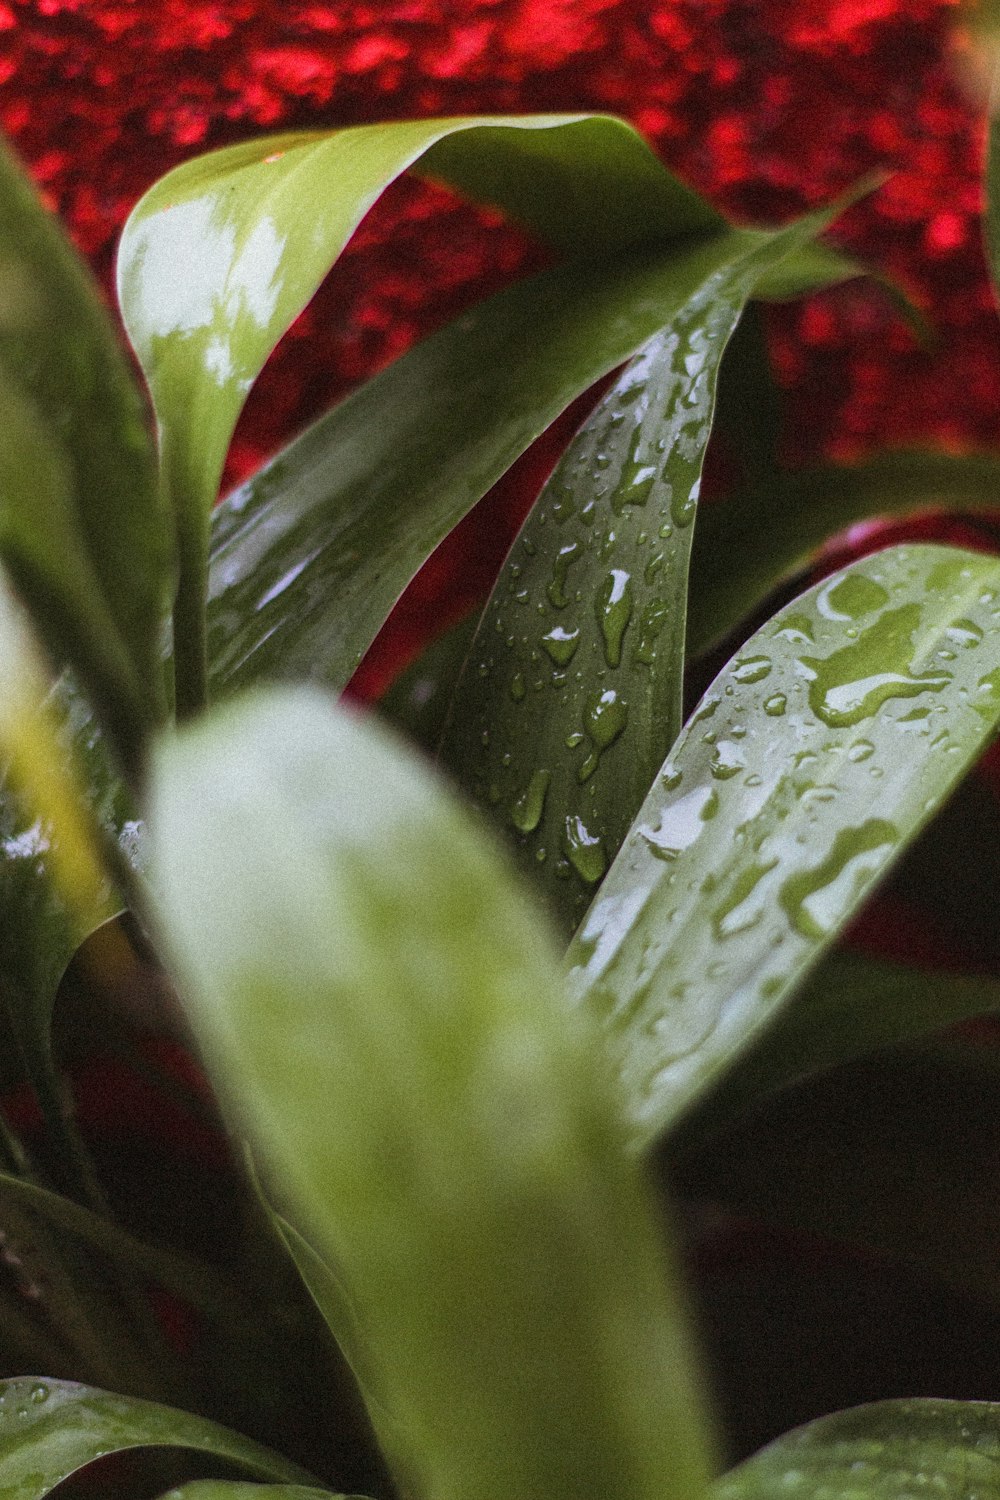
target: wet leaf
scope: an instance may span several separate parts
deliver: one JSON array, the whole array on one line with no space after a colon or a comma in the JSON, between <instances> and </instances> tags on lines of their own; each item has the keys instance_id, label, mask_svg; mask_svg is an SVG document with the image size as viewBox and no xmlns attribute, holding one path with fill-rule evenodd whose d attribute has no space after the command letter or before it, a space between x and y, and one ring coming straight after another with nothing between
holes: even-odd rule
<instances>
[{"instance_id":1,"label":"wet leaf","mask_svg":"<svg viewBox=\"0 0 1000 1500\"><path fill-rule=\"evenodd\" d=\"M1000 1403L926 1400L884 1401L823 1417L781 1437L715 1483L712 1500L771 1500L778 1494L796 1500L855 1500L862 1494L869 1500L911 1500L914 1493L931 1493L943 1500L964 1500L996 1493L1000 1466Z\"/></svg>"},{"instance_id":2,"label":"wet leaf","mask_svg":"<svg viewBox=\"0 0 1000 1500\"><path fill-rule=\"evenodd\" d=\"M402 591L430 553L521 453L581 392L633 354L701 283L728 261L747 254L756 237L736 231L610 267L589 264L560 267L506 290L417 346L334 409L214 513L209 644L214 695L267 678L317 678L337 689L344 687Z\"/></svg>"},{"instance_id":3,"label":"wet leaf","mask_svg":"<svg viewBox=\"0 0 1000 1500\"><path fill-rule=\"evenodd\" d=\"M395 178L412 166L509 211L559 248L603 256L721 227L715 211L669 175L638 136L621 122L602 117L542 116L416 121L267 137L224 149L182 165L155 184L134 209L123 231L118 257L118 291L125 324L149 384L161 432L161 470L176 519L181 574L175 625L178 711L197 707L204 694L204 598L207 574L208 520L236 419L269 352L312 296L367 211ZM177 276L178 263L190 267L190 275Z\"/></svg>"},{"instance_id":4,"label":"wet leaf","mask_svg":"<svg viewBox=\"0 0 1000 1500\"><path fill-rule=\"evenodd\" d=\"M234 1464L256 1479L309 1484L310 1476L293 1464L239 1434L197 1416L157 1404L116 1395L77 1383L29 1378L0 1381L0 1471L3 1500L41 1500L66 1479L97 1458L135 1448L183 1448Z\"/></svg>"},{"instance_id":5,"label":"wet leaf","mask_svg":"<svg viewBox=\"0 0 1000 1500\"><path fill-rule=\"evenodd\" d=\"M401 1472L408 1491L439 1495L596 1493L663 1500L700 1494L707 1469L702 1420L657 1213L644 1178L623 1152L620 1120L593 1035L562 995L552 940L477 826L420 763L380 732L310 689L262 695L204 719L161 749L154 778L149 835L167 945L181 971L206 1055L270 1174L288 1196L288 1216L343 1276L377 1380L407 1445Z\"/></svg>"},{"instance_id":6,"label":"wet leaf","mask_svg":"<svg viewBox=\"0 0 1000 1500\"><path fill-rule=\"evenodd\" d=\"M692 533L703 459L711 428L716 378L723 351L757 279L823 226L819 217L772 235L713 245L713 260L676 278L669 319L623 372L571 444L529 516L496 583L459 682L441 749L442 760L472 796L496 815L568 937L581 917L681 726L686 586Z\"/></svg>"},{"instance_id":7,"label":"wet leaf","mask_svg":"<svg viewBox=\"0 0 1000 1500\"><path fill-rule=\"evenodd\" d=\"M764 601L778 584L802 571L820 545L855 522L873 517L908 515L935 510L995 511L1000 483L1000 462L994 455L899 451L884 453L856 465L825 466L776 474L759 487L701 510L692 553L688 614L688 654L700 654L729 634Z\"/></svg>"},{"instance_id":8,"label":"wet leaf","mask_svg":"<svg viewBox=\"0 0 1000 1500\"><path fill-rule=\"evenodd\" d=\"M781 611L741 649L702 699L652 790L567 956L572 992L604 1028L637 1147L646 1147L677 1122L760 1036L872 887L935 811L994 733L1000 714L1000 561L953 548L891 548L835 574Z\"/></svg>"},{"instance_id":9,"label":"wet leaf","mask_svg":"<svg viewBox=\"0 0 1000 1500\"><path fill-rule=\"evenodd\" d=\"M160 637L170 583L168 524L159 496L152 445L143 406L98 293L84 267L12 158L0 147L0 280L5 288L0 318L0 404L5 436L0 465L0 553L29 602L59 665L70 661L84 677L128 762L138 757L141 733L165 714Z\"/></svg>"}]
</instances>

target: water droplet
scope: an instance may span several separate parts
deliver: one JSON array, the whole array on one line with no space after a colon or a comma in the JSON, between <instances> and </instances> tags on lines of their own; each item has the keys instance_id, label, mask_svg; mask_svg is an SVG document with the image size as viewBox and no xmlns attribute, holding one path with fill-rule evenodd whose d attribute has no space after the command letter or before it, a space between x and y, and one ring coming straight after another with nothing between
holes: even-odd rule
<instances>
[{"instance_id":1,"label":"water droplet","mask_svg":"<svg viewBox=\"0 0 1000 1500\"><path fill-rule=\"evenodd\" d=\"M714 935L721 940L752 929L760 922L766 909L766 903L756 892L761 880L778 865L778 859L762 863L753 863L737 877L727 900L716 909L712 917Z\"/></svg>"},{"instance_id":2,"label":"water droplet","mask_svg":"<svg viewBox=\"0 0 1000 1500\"><path fill-rule=\"evenodd\" d=\"M645 665L652 665L656 659L656 646L657 640L669 616L669 607L665 601L654 599L646 604L640 616L638 640L635 649L635 661Z\"/></svg>"},{"instance_id":3,"label":"water droplet","mask_svg":"<svg viewBox=\"0 0 1000 1500\"><path fill-rule=\"evenodd\" d=\"M817 608L824 618L835 621L853 620L881 608L889 602L889 595L885 588L862 573L855 572L831 579L817 597Z\"/></svg>"},{"instance_id":4,"label":"water droplet","mask_svg":"<svg viewBox=\"0 0 1000 1500\"><path fill-rule=\"evenodd\" d=\"M833 930L864 888L883 865L898 839L898 831L893 824L881 819L870 819L858 827L841 830L836 836L829 854L818 866L801 872L785 880L779 892L779 900L795 930L808 939L821 939Z\"/></svg>"},{"instance_id":5,"label":"water droplet","mask_svg":"<svg viewBox=\"0 0 1000 1500\"><path fill-rule=\"evenodd\" d=\"M697 506L698 494L699 487L697 481L688 489L682 486L675 491L670 501L670 513L673 524L679 528L685 528L693 521Z\"/></svg>"},{"instance_id":6,"label":"water droplet","mask_svg":"<svg viewBox=\"0 0 1000 1500\"><path fill-rule=\"evenodd\" d=\"M656 467L638 456L642 438L641 428L636 431L629 454L623 465L618 485L612 495L612 506L619 515L626 506L642 506L646 504L652 491L656 476Z\"/></svg>"},{"instance_id":7,"label":"water droplet","mask_svg":"<svg viewBox=\"0 0 1000 1500\"><path fill-rule=\"evenodd\" d=\"M546 590L550 602L557 608L564 608L570 601L566 589L567 576L569 568L581 556L583 549L579 542L574 541L560 548L553 563L553 576Z\"/></svg>"},{"instance_id":8,"label":"water droplet","mask_svg":"<svg viewBox=\"0 0 1000 1500\"><path fill-rule=\"evenodd\" d=\"M663 768L660 774L660 784L667 791L671 791L677 788L681 783L683 773L668 762Z\"/></svg>"},{"instance_id":9,"label":"water droplet","mask_svg":"<svg viewBox=\"0 0 1000 1500\"><path fill-rule=\"evenodd\" d=\"M543 813L546 795L551 779L551 771L538 769L532 775L527 786L515 800L510 811L511 820L516 828L527 835L537 828Z\"/></svg>"},{"instance_id":10,"label":"water droplet","mask_svg":"<svg viewBox=\"0 0 1000 1500\"><path fill-rule=\"evenodd\" d=\"M848 760L855 763L860 763L870 758L875 752L875 747L873 743L864 739L859 739L850 746L847 753Z\"/></svg>"},{"instance_id":11,"label":"water droplet","mask_svg":"<svg viewBox=\"0 0 1000 1500\"><path fill-rule=\"evenodd\" d=\"M715 794L711 787L701 786L675 801L662 810L659 823L655 828L642 827L639 831L653 854L662 859L674 859L683 851L692 845L702 832L704 823L703 811Z\"/></svg>"},{"instance_id":12,"label":"water droplet","mask_svg":"<svg viewBox=\"0 0 1000 1500\"><path fill-rule=\"evenodd\" d=\"M983 630L971 620L965 619L959 619L947 628L945 632L949 639L965 649L973 648L983 641Z\"/></svg>"},{"instance_id":13,"label":"water droplet","mask_svg":"<svg viewBox=\"0 0 1000 1500\"><path fill-rule=\"evenodd\" d=\"M769 657L763 656L756 656L736 660L734 664L732 675L738 684L751 684L761 681L769 675L772 669L772 663Z\"/></svg>"},{"instance_id":14,"label":"water droplet","mask_svg":"<svg viewBox=\"0 0 1000 1500\"><path fill-rule=\"evenodd\" d=\"M630 573L621 569L613 569L606 577L595 600L595 613L603 635L605 656L608 666L616 667L620 664L622 640L632 617L633 609L633 597Z\"/></svg>"},{"instance_id":15,"label":"water droplet","mask_svg":"<svg viewBox=\"0 0 1000 1500\"><path fill-rule=\"evenodd\" d=\"M692 727L697 724L711 718L718 709L721 699L717 694L705 698L697 708L691 718L690 723Z\"/></svg>"},{"instance_id":16,"label":"water droplet","mask_svg":"<svg viewBox=\"0 0 1000 1500\"><path fill-rule=\"evenodd\" d=\"M549 484L549 492L552 504L551 509L552 516L557 525L561 525L575 513L576 505L572 489L565 481L554 479Z\"/></svg>"},{"instance_id":17,"label":"water droplet","mask_svg":"<svg viewBox=\"0 0 1000 1500\"><path fill-rule=\"evenodd\" d=\"M814 642L813 626L812 622L808 616L803 614L794 614L786 617L781 626L775 632L776 637L784 640L793 645L808 644Z\"/></svg>"},{"instance_id":18,"label":"water droplet","mask_svg":"<svg viewBox=\"0 0 1000 1500\"><path fill-rule=\"evenodd\" d=\"M585 737L582 732L576 731L566 737L565 744L568 749L574 749L583 742Z\"/></svg>"},{"instance_id":19,"label":"water droplet","mask_svg":"<svg viewBox=\"0 0 1000 1500\"><path fill-rule=\"evenodd\" d=\"M745 762L741 757L737 746L732 740L721 740L716 744L714 756L710 768L712 777L717 780L727 780L736 775L745 768Z\"/></svg>"},{"instance_id":20,"label":"water droplet","mask_svg":"<svg viewBox=\"0 0 1000 1500\"><path fill-rule=\"evenodd\" d=\"M652 556L647 563L644 570L644 580L647 585L652 585L657 575L661 572L665 562L665 552L659 551Z\"/></svg>"},{"instance_id":21,"label":"water droplet","mask_svg":"<svg viewBox=\"0 0 1000 1500\"><path fill-rule=\"evenodd\" d=\"M786 695L782 693L777 693L768 698L763 705L765 713L773 717L777 717L783 715L786 709L787 703Z\"/></svg>"},{"instance_id":22,"label":"water droplet","mask_svg":"<svg viewBox=\"0 0 1000 1500\"><path fill-rule=\"evenodd\" d=\"M833 652L826 659L807 657L800 658L800 668L809 681L809 703L814 713L831 727L845 727L872 716L890 699L912 697L925 692L942 690L952 679L949 673L913 673L909 665L913 637L920 624L920 607L914 603L887 613L849 645Z\"/></svg>"},{"instance_id":23,"label":"water droplet","mask_svg":"<svg viewBox=\"0 0 1000 1500\"><path fill-rule=\"evenodd\" d=\"M583 718L586 731L594 745L594 749L578 770L578 778L581 783L585 781L596 771L601 755L621 734L626 727L628 716L628 705L614 689L607 689L600 693L592 695L587 702Z\"/></svg>"},{"instance_id":24,"label":"water droplet","mask_svg":"<svg viewBox=\"0 0 1000 1500\"><path fill-rule=\"evenodd\" d=\"M521 702L524 698L526 694L526 686L524 677L521 672L517 672L512 679L510 685L510 696L516 702Z\"/></svg>"},{"instance_id":25,"label":"water droplet","mask_svg":"<svg viewBox=\"0 0 1000 1500\"><path fill-rule=\"evenodd\" d=\"M563 848L572 866L586 883L592 884L600 879L606 868L606 860L602 839L589 831L579 816L574 815L566 817L563 838Z\"/></svg>"},{"instance_id":26,"label":"water droplet","mask_svg":"<svg viewBox=\"0 0 1000 1500\"><path fill-rule=\"evenodd\" d=\"M541 644L555 664L564 668L570 662L577 649L580 639L580 631L578 627L570 629L557 626L542 637Z\"/></svg>"},{"instance_id":27,"label":"water droplet","mask_svg":"<svg viewBox=\"0 0 1000 1500\"><path fill-rule=\"evenodd\" d=\"M37 1383L31 1389L29 1398L31 1402L37 1405L43 1403L48 1400L50 1392L47 1386L42 1383Z\"/></svg>"}]
</instances>

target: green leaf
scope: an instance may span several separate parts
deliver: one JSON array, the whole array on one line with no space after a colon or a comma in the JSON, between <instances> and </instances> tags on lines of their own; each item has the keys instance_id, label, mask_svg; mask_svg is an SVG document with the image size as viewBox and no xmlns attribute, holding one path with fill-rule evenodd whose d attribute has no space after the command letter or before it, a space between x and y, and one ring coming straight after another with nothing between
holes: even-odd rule
<instances>
[{"instance_id":1,"label":"green leaf","mask_svg":"<svg viewBox=\"0 0 1000 1500\"><path fill-rule=\"evenodd\" d=\"M69 1125L51 1053L51 1021L55 997L66 966L81 942L121 908L108 871L108 826L126 827L127 796L109 767L88 714L66 678L53 688L22 611L8 594L0 576L0 899L4 916L0 971L0 999L16 1058L40 1100L63 1179L73 1191L86 1191L87 1170Z\"/></svg>"},{"instance_id":2,"label":"green leaf","mask_svg":"<svg viewBox=\"0 0 1000 1500\"><path fill-rule=\"evenodd\" d=\"M688 621L689 655L700 654L724 638L758 607L779 583L802 571L822 543L857 521L873 517L904 515L937 509L978 511L995 510L1000 486L1000 460L988 454L959 455L903 451L886 452L856 465L824 466L774 475L759 487L701 510L692 553Z\"/></svg>"},{"instance_id":3,"label":"green leaf","mask_svg":"<svg viewBox=\"0 0 1000 1500\"><path fill-rule=\"evenodd\" d=\"M783 398L772 371L765 324L759 304L749 302L726 348L719 372L713 431L717 441L721 439L726 459L738 466L743 484L763 485L779 468L778 454L783 422Z\"/></svg>"},{"instance_id":4,"label":"green leaf","mask_svg":"<svg viewBox=\"0 0 1000 1500\"><path fill-rule=\"evenodd\" d=\"M295 1465L246 1438L205 1419L161 1405L120 1396L71 1382L27 1378L0 1381L0 1470L3 1500L42 1500L62 1482L99 1457L136 1448L183 1448L233 1463L255 1479L309 1484L311 1477Z\"/></svg>"},{"instance_id":5,"label":"green leaf","mask_svg":"<svg viewBox=\"0 0 1000 1500\"><path fill-rule=\"evenodd\" d=\"M348 1497L336 1495L329 1491L295 1485L265 1485L236 1481L214 1480L200 1480L175 1488L162 1496L159 1500L362 1500L362 1497Z\"/></svg>"},{"instance_id":6,"label":"green leaf","mask_svg":"<svg viewBox=\"0 0 1000 1500\"><path fill-rule=\"evenodd\" d=\"M401 1476L408 1492L455 1500L476 1494L697 1498L708 1470L702 1419L657 1211L637 1164L628 1160L595 1038L562 996L552 940L477 827L422 766L377 729L306 688L260 696L207 718L161 748L153 781L149 838L166 944L184 977L194 1025L221 1087L289 1201L289 1216L344 1279L376 1378L407 1445Z\"/></svg>"},{"instance_id":7,"label":"green leaf","mask_svg":"<svg viewBox=\"0 0 1000 1500\"><path fill-rule=\"evenodd\" d=\"M510 211L560 248L604 255L720 228L719 215L667 173L639 137L619 120L582 116L536 116L417 121L267 137L219 151L180 166L154 185L135 208L122 233L117 284L125 324L147 378L161 430L161 472L176 518L181 575L175 624L178 710L184 713L204 699L204 619L209 517L233 429L248 392L272 348L312 296L367 211L396 176L413 166ZM189 266L190 274L178 277L177 264Z\"/></svg>"},{"instance_id":8,"label":"green leaf","mask_svg":"<svg viewBox=\"0 0 1000 1500\"><path fill-rule=\"evenodd\" d=\"M494 809L568 937L617 849L681 725L686 584L696 503L714 403L716 375L724 349L758 277L814 233L824 219L805 221L777 234L713 242L711 260L674 281L673 307L661 307L667 320L614 384L568 449L526 522L495 586L459 682L441 752L443 761L479 802Z\"/></svg>"},{"instance_id":9,"label":"green leaf","mask_svg":"<svg viewBox=\"0 0 1000 1500\"><path fill-rule=\"evenodd\" d=\"M1000 561L953 548L893 548L849 567L799 597L749 640L704 696L645 803L567 958L572 992L603 1025L637 1146L646 1147L678 1121L759 1037L880 876L933 813L995 732L1000 708Z\"/></svg>"},{"instance_id":10,"label":"green leaf","mask_svg":"<svg viewBox=\"0 0 1000 1500\"><path fill-rule=\"evenodd\" d=\"M761 1101L817 1072L830 1070L901 1042L910 1042L964 1020L1000 1011L1000 981L989 976L923 969L879 961L858 952L832 951L823 958L754 1049L749 1050L674 1139L675 1150L759 1106Z\"/></svg>"},{"instance_id":11,"label":"green leaf","mask_svg":"<svg viewBox=\"0 0 1000 1500\"><path fill-rule=\"evenodd\" d=\"M785 261L763 275L755 293L760 300L775 301L792 300L846 281L860 278L872 274L864 265L823 241L815 241L800 248Z\"/></svg>"},{"instance_id":12,"label":"green leaf","mask_svg":"<svg viewBox=\"0 0 1000 1500\"><path fill-rule=\"evenodd\" d=\"M779 1494L793 1500L909 1500L917 1493L932 1493L941 1500L969 1500L974 1495L993 1496L1000 1485L1000 1403L928 1400L884 1401L823 1417L781 1437L715 1483L712 1500L772 1500Z\"/></svg>"},{"instance_id":13,"label":"green leaf","mask_svg":"<svg viewBox=\"0 0 1000 1500\"><path fill-rule=\"evenodd\" d=\"M0 462L0 554L29 599L58 662L71 661L83 675L127 762L137 758L140 733L165 715L160 637L170 580L168 527L157 486L153 450L144 410L109 321L86 270L6 150L0 147L0 277L5 289L0 318L0 416L4 429L4 450Z\"/></svg>"},{"instance_id":14,"label":"green leaf","mask_svg":"<svg viewBox=\"0 0 1000 1500\"><path fill-rule=\"evenodd\" d=\"M758 243L759 236L738 231L608 266L587 263L559 267L498 294L407 353L324 417L214 513L209 640L214 695L267 678L319 678L338 690L346 684L401 592L440 541L526 448L581 392L631 356L708 276Z\"/></svg>"},{"instance_id":15,"label":"green leaf","mask_svg":"<svg viewBox=\"0 0 1000 1500\"><path fill-rule=\"evenodd\" d=\"M398 676L378 702L378 712L392 727L429 753L435 753L441 740L450 706L461 670L470 649L478 621L478 611L474 610L429 645L407 669Z\"/></svg>"}]
</instances>

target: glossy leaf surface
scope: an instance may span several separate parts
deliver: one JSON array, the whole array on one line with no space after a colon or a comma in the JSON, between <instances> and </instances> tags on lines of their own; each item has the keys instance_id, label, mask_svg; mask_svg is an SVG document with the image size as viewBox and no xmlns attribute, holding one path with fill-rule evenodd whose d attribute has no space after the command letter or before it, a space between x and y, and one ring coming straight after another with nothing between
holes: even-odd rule
<instances>
[{"instance_id":1,"label":"glossy leaf surface","mask_svg":"<svg viewBox=\"0 0 1000 1500\"><path fill-rule=\"evenodd\" d=\"M744 646L702 699L646 801L567 958L572 992L603 1025L639 1148L670 1128L762 1033L880 876L941 803L995 731L1000 712L1000 562L955 548L892 548L832 576L781 611Z\"/></svg>"},{"instance_id":2,"label":"glossy leaf surface","mask_svg":"<svg viewBox=\"0 0 1000 1500\"><path fill-rule=\"evenodd\" d=\"M493 809L568 937L573 932L681 726L686 588L694 517L722 353L756 281L819 227L821 219L729 248L729 257L694 284L677 279L678 300L669 318L612 386L568 449L522 529L484 612L458 687L440 753L452 772L480 803Z\"/></svg>"},{"instance_id":3,"label":"glossy leaf surface","mask_svg":"<svg viewBox=\"0 0 1000 1500\"><path fill-rule=\"evenodd\" d=\"M755 610L779 583L801 571L822 543L857 521L879 516L899 516L934 510L995 510L1000 486L1000 463L994 455L899 451L885 453L855 465L826 466L774 475L759 487L701 511L692 554L688 623L689 652L696 655L724 638Z\"/></svg>"},{"instance_id":4,"label":"glossy leaf surface","mask_svg":"<svg viewBox=\"0 0 1000 1500\"><path fill-rule=\"evenodd\" d=\"M5 437L0 469L0 553L26 592L60 664L68 660L81 669L115 725L132 718L146 725L165 713L159 639L169 586L169 533L157 486L153 450L143 406L97 292L83 266L13 160L0 147L0 278L6 291L0 317L0 401Z\"/></svg>"},{"instance_id":5,"label":"glossy leaf surface","mask_svg":"<svg viewBox=\"0 0 1000 1500\"><path fill-rule=\"evenodd\" d=\"M931 1493L943 1500L971 1500L972 1495L991 1496L997 1492L1000 1463L1000 1403L926 1400L880 1402L824 1417L783 1436L715 1483L713 1500L772 1500L777 1493L795 1500L884 1500L910 1500L915 1493Z\"/></svg>"},{"instance_id":6,"label":"glossy leaf surface","mask_svg":"<svg viewBox=\"0 0 1000 1500\"><path fill-rule=\"evenodd\" d=\"M520 454L580 393L632 355L708 277L758 244L759 236L736 231L614 266L579 264L557 268L500 293L406 354L328 414L214 513L208 638L214 694L265 678L319 678L334 688L344 687L406 584L442 539Z\"/></svg>"},{"instance_id":7,"label":"glossy leaf surface","mask_svg":"<svg viewBox=\"0 0 1000 1500\"><path fill-rule=\"evenodd\" d=\"M3 1500L43 1500L58 1484L100 1456L141 1447L168 1447L190 1449L243 1468L248 1476L279 1482L308 1484L310 1477L295 1465L238 1434L199 1417L158 1404L131 1399L70 1382L27 1378L0 1381L0 1495Z\"/></svg>"},{"instance_id":8,"label":"glossy leaf surface","mask_svg":"<svg viewBox=\"0 0 1000 1500\"><path fill-rule=\"evenodd\" d=\"M420 764L376 728L302 687L235 704L163 746L154 777L149 834L167 944L180 968L207 1057L304 1232L344 1278L377 1380L407 1447L399 1469L408 1490L449 1500L478 1494L690 1498L706 1483L705 1439L658 1218L641 1173L622 1151L621 1126L594 1037L562 995L552 941L477 826Z\"/></svg>"},{"instance_id":9,"label":"glossy leaf surface","mask_svg":"<svg viewBox=\"0 0 1000 1500\"><path fill-rule=\"evenodd\" d=\"M125 324L149 383L161 433L161 473L176 516L181 573L175 633L179 709L196 706L203 689L203 619L209 517L235 421L270 351L314 293L366 212L395 177L416 164L468 192L481 193L573 253L621 251L720 226L716 213L666 172L638 136L621 122L597 117L557 115L420 121L267 137L200 157L173 170L142 198L124 228L118 257L118 291Z\"/></svg>"}]
</instances>

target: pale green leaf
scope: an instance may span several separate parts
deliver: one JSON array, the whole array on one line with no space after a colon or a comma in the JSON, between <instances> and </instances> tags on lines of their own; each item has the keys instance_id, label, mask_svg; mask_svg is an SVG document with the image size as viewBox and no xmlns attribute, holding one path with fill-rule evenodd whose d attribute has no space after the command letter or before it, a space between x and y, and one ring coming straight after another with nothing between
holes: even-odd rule
<instances>
[{"instance_id":1,"label":"pale green leaf","mask_svg":"<svg viewBox=\"0 0 1000 1500\"><path fill-rule=\"evenodd\" d=\"M699 1495L707 1470L702 1418L657 1211L637 1164L628 1160L595 1037L562 996L552 940L477 827L423 768L374 727L304 687L258 697L202 720L160 751L153 782L149 835L166 947L179 968L208 1063L270 1174L288 1195L288 1215L344 1279L374 1373L406 1446L399 1472L407 1489L451 1500L477 1494L603 1495L662 1500Z\"/></svg>"}]
</instances>

